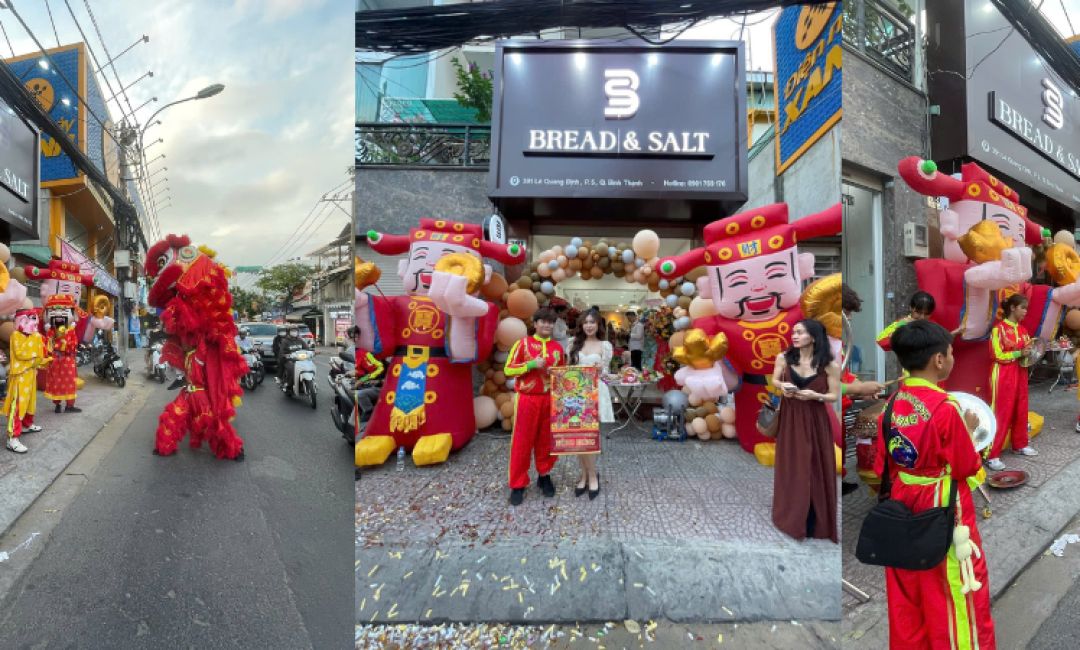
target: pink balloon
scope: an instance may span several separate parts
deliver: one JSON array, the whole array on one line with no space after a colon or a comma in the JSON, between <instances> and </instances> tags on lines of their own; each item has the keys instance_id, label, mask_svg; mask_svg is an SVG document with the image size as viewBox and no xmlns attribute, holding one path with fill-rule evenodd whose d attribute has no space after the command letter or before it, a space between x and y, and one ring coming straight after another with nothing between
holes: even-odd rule
<instances>
[{"instance_id":1,"label":"pink balloon","mask_svg":"<svg viewBox=\"0 0 1080 650\"><path fill-rule=\"evenodd\" d=\"M723 424L721 428L721 432L724 437L728 439L733 439L737 437L737 430L734 424Z\"/></svg>"},{"instance_id":2,"label":"pink balloon","mask_svg":"<svg viewBox=\"0 0 1080 650\"><path fill-rule=\"evenodd\" d=\"M719 415L724 424L734 425L736 420L736 416L735 409L729 407L725 407L721 409Z\"/></svg>"},{"instance_id":3,"label":"pink balloon","mask_svg":"<svg viewBox=\"0 0 1080 650\"><path fill-rule=\"evenodd\" d=\"M561 246L554 246L551 250L558 256L564 256L564 248Z\"/></svg>"},{"instance_id":4,"label":"pink balloon","mask_svg":"<svg viewBox=\"0 0 1080 650\"><path fill-rule=\"evenodd\" d=\"M552 271L547 264L541 264L537 269L537 273L542 277L549 277L552 275Z\"/></svg>"},{"instance_id":5,"label":"pink balloon","mask_svg":"<svg viewBox=\"0 0 1080 650\"><path fill-rule=\"evenodd\" d=\"M548 262L555 259L555 253L550 250L546 250L542 252L538 256L539 261L544 262Z\"/></svg>"},{"instance_id":6,"label":"pink balloon","mask_svg":"<svg viewBox=\"0 0 1080 650\"><path fill-rule=\"evenodd\" d=\"M564 268L559 268L552 272L551 277L554 282L557 283L563 282L567 277L567 272Z\"/></svg>"},{"instance_id":7,"label":"pink balloon","mask_svg":"<svg viewBox=\"0 0 1080 650\"><path fill-rule=\"evenodd\" d=\"M694 431L699 435L703 434L707 434L707 424L704 418L697 418L692 421L691 425Z\"/></svg>"},{"instance_id":8,"label":"pink balloon","mask_svg":"<svg viewBox=\"0 0 1080 650\"><path fill-rule=\"evenodd\" d=\"M499 410L493 398L485 396L479 396L474 399L474 413L476 425L478 429L483 429L494 424L499 414Z\"/></svg>"},{"instance_id":9,"label":"pink balloon","mask_svg":"<svg viewBox=\"0 0 1080 650\"><path fill-rule=\"evenodd\" d=\"M568 259L565 255L561 254L557 257L558 264L559 262L560 267L566 268L568 263Z\"/></svg>"}]
</instances>

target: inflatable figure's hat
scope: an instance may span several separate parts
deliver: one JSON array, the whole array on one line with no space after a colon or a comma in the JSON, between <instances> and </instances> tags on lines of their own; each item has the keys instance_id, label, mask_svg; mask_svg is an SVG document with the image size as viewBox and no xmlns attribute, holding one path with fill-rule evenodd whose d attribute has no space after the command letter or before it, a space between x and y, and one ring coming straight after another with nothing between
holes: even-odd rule
<instances>
[{"instance_id":1,"label":"inflatable figure's hat","mask_svg":"<svg viewBox=\"0 0 1080 650\"><path fill-rule=\"evenodd\" d=\"M935 162L912 156L901 161L898 166L899 173L912 189L926 196L947 198L951 202L970 200L1004 208L1019 215L1025 222L1025 242L1032 245L1041 243L1043 239L1041 226L1027 219L1027 209L1021 205L1018 193L1013 190L975 163L963 164L961 172L961 180L939 171Z\"/></svg>"},{"instance_id":2,"label":"inflatable figure's hat","mask_svg":"<svg viewBox=\"0 0 1080 650\"><path fill-rule=\"evenodd\" d=\"M481 225L426 218L422 218L419 227L411 229L409 235L390 235L378 233L373 230L367 233L368 242L372 249L381 254L388 255L398 255L406 253L414 242L430 241L460 245L475 251L481 258L488 258L507 265L517 265L525 262L525 249L517 244L504 245L484 240Z\"/></svg>"},{"instance_id":3,"label":"inflatable figure's hat","mask_svg":"<svg viewBox=\"0 0 1080 650\"><path fill-rule=\"evenodd\" d=\"M781 251L795 247L798 241L823 236L840 234L842 227L842 209L839 203L824 211L790 222L786 203L769 205L722 219L705 227L704 234L706 246L678 256L664 258L659 261L657 271L662 278L669 279L682 276L696 268L707 265L721 265Z\"/></svg>"}]
</instances>

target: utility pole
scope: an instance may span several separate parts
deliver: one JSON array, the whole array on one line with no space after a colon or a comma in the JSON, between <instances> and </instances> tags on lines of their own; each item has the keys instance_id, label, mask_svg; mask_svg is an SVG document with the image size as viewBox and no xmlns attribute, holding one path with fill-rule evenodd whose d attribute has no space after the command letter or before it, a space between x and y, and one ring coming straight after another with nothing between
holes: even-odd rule
<instances>
[{"instance_id":1,"label":"utility pole","mask_svg":"<svg viewBox=\"0 0 1080 650\"><path fill-rule=\"evenodd\" d=\"M120 288L120 294L117 298L118 355L126 364L128 345L129 317L126 301L128 270L130 263L130 256L128 264L123 266L116 265L117 278ZM138 133L124 121L118 127L120 183L120 190L125 199L130 202L130 195L126 179L132 177L128 172L127 149L138 141ZM130 224L118 222L114 210L114 232L117 240L116 251L124 250L130 254L130 249L134 243L129 235Z\"/></svg>"}]
</instances>

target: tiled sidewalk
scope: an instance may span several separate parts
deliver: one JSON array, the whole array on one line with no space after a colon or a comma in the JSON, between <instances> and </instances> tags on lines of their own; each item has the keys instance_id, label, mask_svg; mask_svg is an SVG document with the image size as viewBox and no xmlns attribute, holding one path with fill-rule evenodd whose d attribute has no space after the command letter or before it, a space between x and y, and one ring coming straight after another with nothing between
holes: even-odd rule
<instances>
[{"instance_id":1,"label":"tiled sidewalk","mask_svg":"<svg viewBox=\"0 0 1080 650\"><path fill-rule=\"evenodd\" d=\"M990 489L993 511L991 519L978 518L978 526L984 538L1016 503L1032 495L1057 474L1080 458L1080 436L1073 429L1080 408L1076 390L1068 391L1059 386L1049 395L1050 382L1046 380L1031 384L1029 395L1029 409L1045 417L1044 429L1030 443L1041 453L1036 457L1023 457L1007 451L1001 457L1007 468L1025 470L1029 476L1027 483L1015 489L1003 490ZM844 497L842 506L844 514L842 529L843 573L845 579L872 597L872 602L885 603L885 577L882 569L861 564L853 554L863 520L876 501L871 498L865 485L860 484L861 489ZM843 610L845 618L857 612L863 604L846 592L843 597ZM974 494L975 506L981 510L985 502L980 494ZM854 476L854 460L848 464L849 476ZM990 563L994 562L993 556L988 556Z\"/></svg>"},{"instance_id":2,"label":"tiled sidewalk","mask_svg":"<svg viewBox=\"0 0 1080 650\"><path fill-rule=\"evenodd\" d=\"M572 491L580 472L575 457L560 458L552 475L558 491L554 498L544 499L533 482L521 507L508 506L507 465L510 438L507 434L481 433L445 463L435 467L416 467L407 459L404 471L398 473L393 455L384 466L366 469L357 486L356 534L358 547L436 545L442 543L489 543L508 540L554 542L600 537L616 539L734 541L799 544L772 526L773 469L761 465L733 441L660 442L649 439L645 432L618 432L612 440L606 440L598 464L602 493L592 502L586 494L576 499ZM818 547L824 552L836 547L827 541L809 540L801 544Z\"/></svg>"}]
</instances>

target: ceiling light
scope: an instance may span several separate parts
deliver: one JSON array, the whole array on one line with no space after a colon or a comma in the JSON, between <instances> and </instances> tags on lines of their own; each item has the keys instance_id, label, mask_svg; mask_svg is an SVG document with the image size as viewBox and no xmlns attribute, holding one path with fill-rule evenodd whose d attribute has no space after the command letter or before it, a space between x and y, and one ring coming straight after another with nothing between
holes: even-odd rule
<instances>
[{"instance_id":1,"label":"ceiling light","mask_svg":"<svg viewBox=\"0 0 1080 650\"><path fill-rule=\"evenodd\" d=\"M658 55L654 53L648 56L648 62L650 66L655 66L658 62Z\"/></svg>"},{"instance_id":2,"label":"ceiling light","mask_svg":"<svg viewBox=\"0 0 1080 650\"><path fill-rule=\"evenodd\" d=\"M49 69L49 66L48 61L43 59L43 60L39 61L40 68L41 67L45 69Z\"/></svg>"},{"instance_id":3,"label":"ceiling light","mask_svg":"<svg viewBox=\"0 0 1080 650\"><path fill-rule=\"evenodd\" d=\"M522 58L520 54L518 53L513 53L509 56L514 64L519 64L522 62Z\"/></svg>"},{"instance_id":4,"label":"ceiling light","mask_svg":"<svg viewBox=\"0 0 1080 650\"><path fill-rule=\"evenodd\" d=\"M574 58L576 67L580 70L585 69L587 63L587 59L584 53L579 52L575 54Z\"/></svg>"}]
</instances>

